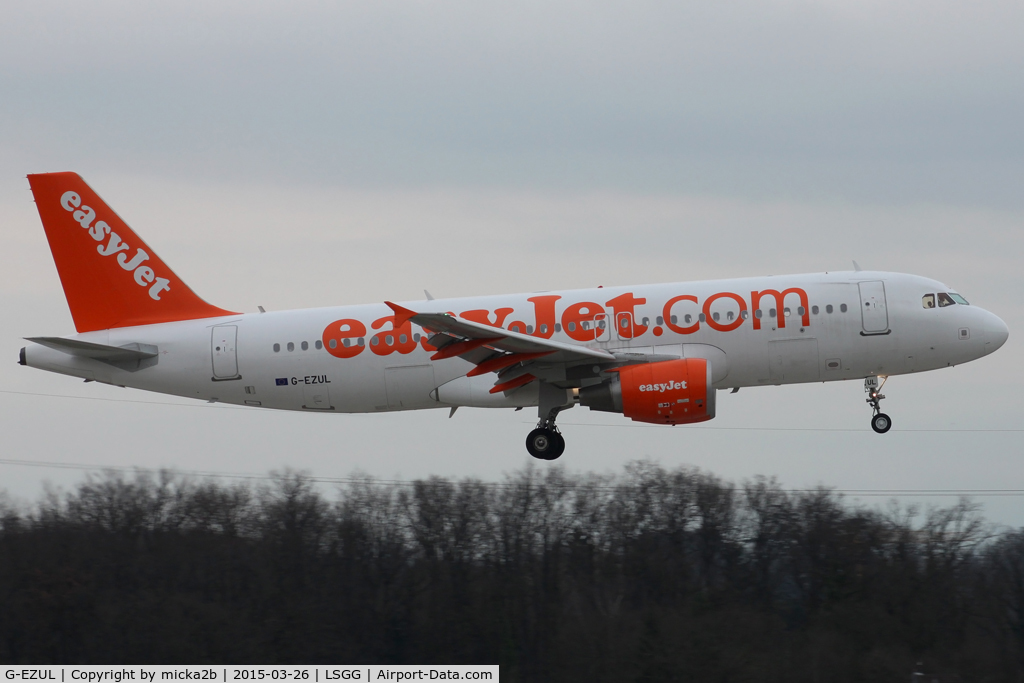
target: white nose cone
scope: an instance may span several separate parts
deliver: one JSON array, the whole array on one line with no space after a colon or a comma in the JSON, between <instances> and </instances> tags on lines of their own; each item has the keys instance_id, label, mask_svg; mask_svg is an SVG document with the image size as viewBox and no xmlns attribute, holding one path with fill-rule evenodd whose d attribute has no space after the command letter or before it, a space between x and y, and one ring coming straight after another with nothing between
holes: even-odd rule
<instances>
[{"instance_id":1,"label":"white nose cone","mask_svg":"<svg viewBox=\"0 0 1024 683\"><path fill-rule=\"evenodd\" d=\"M1008 328L1004 321L994 314L989 313L986 322L986 354L990 354L998 349L1007 341L1009 334Z\"/></svg>"}]
</instances>

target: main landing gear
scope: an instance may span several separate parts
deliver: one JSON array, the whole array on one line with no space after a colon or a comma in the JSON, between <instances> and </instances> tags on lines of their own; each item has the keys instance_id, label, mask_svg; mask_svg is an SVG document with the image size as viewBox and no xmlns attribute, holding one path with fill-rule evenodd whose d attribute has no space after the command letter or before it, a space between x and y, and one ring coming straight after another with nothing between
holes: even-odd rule
<instances>
[{"instance_id":1,"label":"main landing gear","mask_svg":"<svg viewBox=\"0 0 1024 683\"><path fill-rule=\"evenodd\" d=\"M574 403L566 389L557 387L547 382L541 381L539 387L538 413L539 421L537 428L530 432L526 441L526 447L531 456L544 460L554 460L561 456L565 448L565 440L555 426L555 419L561 410L572 407Z\"/></svg>"},{"instance_id":2,"label":"main landing gear","mask_svg":"<svg viewBox=\"0 0 1024 683\"><path fill-rule=\"evenodd\" d=\"M878 377L874 376L865 378L864 387L869 396L866 400L873 410L873 416L871 422L871 427L876 433L883 434L889 431L892 425L891 418L886 414L881 412L880 405L881 400L885 398L880 392L887 378L883 378L880 385Z\"/></svg>"},{"instance_id":3,"label":"main landing gear","mask_svg":"<svg viewBox=\"0 0 1024 683\"><path fill-rule=\"evenodd\" d=\"M539 427L530 432L526 441L527 449L531 456L544 460L554 460L561 456L565 448L565 440L552 423L550 427Z\"/></svg>"}]
</instances>

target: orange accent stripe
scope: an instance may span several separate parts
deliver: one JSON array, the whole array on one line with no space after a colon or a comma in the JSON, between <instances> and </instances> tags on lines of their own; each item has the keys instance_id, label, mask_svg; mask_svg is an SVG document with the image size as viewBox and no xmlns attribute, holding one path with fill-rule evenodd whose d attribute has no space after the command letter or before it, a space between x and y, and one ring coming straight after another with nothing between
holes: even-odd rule
<instances>
[{"instance_id":1,"label":"orange accent stripe","mask_svg":"<svg viewBox=\"0 0 1024 683\"><path fill-rule=\"evenodd\" d=\"M468 377L472 377L503 369L519 362L530 360L552 354L555 351L546 351L548 352L524 353L514 353L487 360L481 363L475 368L466 373Z\"/></svg>"},{"instance_id":2,"label":"orange accent stripe","mask_svg":"<svg viewBox=\"0 0 1024 683\"><path fill-rule=\"evenodd\" d=\"M461 355L487 344L498 341L504 337L472 339L451 343L445 346L432 356L430 360L439 360Z\"/></svg>"},{"instance_id":3,"label":"orange accent stripe","mask_svg":"<svg viewBox=\"0 0 1024 683\"><path fill-rule=\"evenodd\" d=\"M531 374L526 374L512 380L496 385L490 389L489 393L493 394L506 391L509 391L529 383L537 378Z\"/></svg>"}]
</instances>

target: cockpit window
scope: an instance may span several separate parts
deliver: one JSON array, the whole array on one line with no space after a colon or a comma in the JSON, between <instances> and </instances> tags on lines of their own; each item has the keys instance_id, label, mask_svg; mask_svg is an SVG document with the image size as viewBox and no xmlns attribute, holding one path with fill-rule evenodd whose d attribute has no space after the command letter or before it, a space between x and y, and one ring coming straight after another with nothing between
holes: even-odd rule
<instances>
[{"instance_id":1,"label":"cockpit window","mask_svg":"<svg viewBox=\"0 0 1024 683\"><path fill-rule=\"evenodd\" d=\"M938 298L938 303L939 307L945 307L955 305L956 302L951 298L949 294L940 292L937 296Z\"/></svg>"},{"instance_id":2,"label":"cockpit window","mask_svg":"<svg viewBox=\"0 0 1024 683\"><path fill-rule=\"evenodd\" d=\"M922 297L922 304L923 308L928 309L933 309L936 305L935 298L934 294L929 293Z\"/></svg>"},{"instance_id":3,"label":"cockpit window","mask_svg":"<svg viewBox=\"0 0 1024 683\"><path fill-rule=\"evenodd\" d=\"M950 292L949 295L957 304L966 305L970 305L960 294Z\"/></svg>"}]
</instances>

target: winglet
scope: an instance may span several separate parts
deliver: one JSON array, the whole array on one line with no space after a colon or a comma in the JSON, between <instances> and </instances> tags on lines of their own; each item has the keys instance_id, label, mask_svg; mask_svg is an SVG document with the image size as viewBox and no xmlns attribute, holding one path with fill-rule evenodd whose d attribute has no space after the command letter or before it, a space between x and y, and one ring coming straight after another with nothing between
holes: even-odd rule
<instances>
[{"instance_id":1,"label":"winglet","mask_svg":"<svg viewBox=\"0 0 1024 683\"><path fill-rule=\"evenodd\" d=\"M393 303L389 301L385 301L385 304L393 310L394 314L394 327L397 328L402 326L418 313Z\"/></svg>"},{"instance_id":2,"label":"winglet","mask_svg":"<svg viewBox=\"0 0 1024 683\"><path fill-rule=\"evenodd\" d=\"M863 271L863 270L856 260L853 260L853 264L855 272L859 272Z\"/></svg>"}]
</instances>

